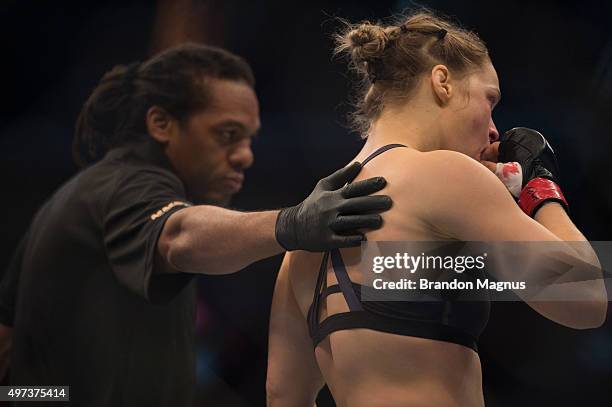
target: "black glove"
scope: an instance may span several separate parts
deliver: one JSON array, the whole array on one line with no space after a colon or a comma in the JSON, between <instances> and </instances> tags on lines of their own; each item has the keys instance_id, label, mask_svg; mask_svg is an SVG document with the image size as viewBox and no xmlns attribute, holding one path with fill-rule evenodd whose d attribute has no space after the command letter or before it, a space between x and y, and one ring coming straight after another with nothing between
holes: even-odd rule
<instances>
[{"instance_id":1,"label":"black glove","mask_svg":"<svg viewBox=\"0 0 612 407\"><path fill-rule=\"evenodd\" d=\"M376 229L382 227L382 219L378 212L386 211L392 206L392 200L387 196L365 196L383 189L387 181L382 177L371 178L351 184L345 185L353 180L363 167L360 163L356 162L320 180L311 194L302 202L296 206L283 209L279 213L276 224L276 238L280 245L287 250L327 251L336 248L358 246L364 239L364 235L356 230L364 228L369 229Z\"/></svg>"},{"instance_id":2,"label":"black glove","mask_svg":"<svg viewBox=\"0 0 612 407\"><path fill-rule=\"evenodd\" d=\"M560 203L567 211L568 205L558 184L559 169L554 151L542 134L529 128L517 127L506 132L499 146L499 162L518 162L522 169L522 190L519 197L519 205L525 213L533 217L537 211L545 202L554 201Z\"/></svg>"},{"instance_id":3,"label":"black glove","mask_svg":"<svg viewBox=\"0 0 612 407\"><path fill-rule=\"evenodd\" d=\"M519 162L522 169L523 182L522 183L523 187L531 180L538 177L548 179L558 184L559 170L554 151L542 134L535 130L522 127L516 127L506 132L499 146L499 162Z\"/></svg>"}]
</instances>

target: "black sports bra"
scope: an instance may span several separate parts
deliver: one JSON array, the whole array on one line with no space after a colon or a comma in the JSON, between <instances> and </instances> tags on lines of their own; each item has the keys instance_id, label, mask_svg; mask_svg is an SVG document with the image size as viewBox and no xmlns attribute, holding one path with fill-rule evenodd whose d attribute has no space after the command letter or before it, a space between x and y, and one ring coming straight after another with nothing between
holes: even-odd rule
<instances>
[{"instance_id":1,"label":"black sports bra","mask_svg":"<svg viewBox=\"0 0 612 407\"><path fill-rule=\"evenodd\" d=\"M426 302L420 301L361 301L362 290L374 290L373 288L354 283L350 280L339 250L335 249L324 254L320 267L312 303L307 314L310 335L315 347L331 333L340 330L363 328L406 336L411 336L456 343L477 351L477 340L489 320L490 302L486 299L475 301L467 301L449 298ZM341 292L349 308L348 312L334 314L319 322L320 303L329 295ZM406 146L399 144L389 144L378 149L364 160L363 165L389 149ZM330 257L337 284L326 287L327 265Z\"/></svg>"}]
</instances>

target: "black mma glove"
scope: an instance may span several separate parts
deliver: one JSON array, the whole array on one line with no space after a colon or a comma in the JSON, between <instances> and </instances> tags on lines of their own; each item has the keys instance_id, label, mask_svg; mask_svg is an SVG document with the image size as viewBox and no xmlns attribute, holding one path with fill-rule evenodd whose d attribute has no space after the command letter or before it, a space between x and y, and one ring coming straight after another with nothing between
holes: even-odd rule
<instances>
[{"instance_id":1,"label":"black mma glove","mask_svg":"<svg viewBox=\"0 0 612 407\"><path fill-rule=\"evenodd\" d=\"M353 180L363 167L356 162L320 180L311 194L302 202L296 206L282 209L278 215L275 232L278 243L287 250L327 251L336 248L358 246L365 238L357 229L376 229L382 227L382 218L378 213L388 210L393 203L388 196L366 196L383 189L387 181L382 177L374 177L351 184L345 185Z\"/></svg>"},{"instance_id":2,"label":"black mma glove","mask_svg":"<svg viewBox=\"0 0 612 407\"><path fill-rule=\"evenodd\" d=\"M567 211L568 205L558 184L559 169L554 151L542 134L529 128L517 127L506 132L499 146L499 162L503 163L510 162L518 162L522 170L522 188L518 201L520 208L532 218L539 208L546 202L552 201L559 202Z\"/></svg>"}]
</instances>

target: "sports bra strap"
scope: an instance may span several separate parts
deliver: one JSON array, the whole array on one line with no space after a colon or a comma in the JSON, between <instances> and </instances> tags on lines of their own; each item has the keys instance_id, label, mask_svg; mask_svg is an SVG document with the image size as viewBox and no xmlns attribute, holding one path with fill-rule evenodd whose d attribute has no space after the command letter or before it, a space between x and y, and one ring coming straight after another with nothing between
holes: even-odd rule
<instances>
[{"instance_id":1,"label":"sports bra strap","mask_svg":"<svg viewBox=\"0 0 612 407\"><path fill-rule=\"evenodd\" d=\"M335 284L334 284L322 290L320 294L321 299L323 299L333 294L339 293L341 292L340 287L339 285Z\"/></svg>"},{"instance_id":2,"label":"sports bra strap","mask_svg":"<svg viewBox=\"0 0 612 407\"><path fill-rule=\"evenodd\" d=\"M353 286L347 272L340 253L338 249L331 250L332 265L339 286L348 305L350 311L359 311L363 309L361 303L353 289Z\"/></svg>"},{"instance_id":3,"label":"sports bra strap","mask_svg":"<svg viewBox=\"0 0 612 407\"><path fill-rule=\"evenodd\" d=\"M406 147L408 146L401 144L395 143L393 144L389 144L382 147L381 147L371 154L362 162L362 166L366 164L374 158L383 153L391 149L401 147Z\"/></svg>"},{"instance_id":4,"label":"sports bra strap","mask_svg":"<svg viewBox=\"0 0 612 407\"><path fill-rule=\"evenodd\" d=\"M349 277L342 259L339 249L335 249L331 251L332 265L339 286L348 305L350 311L359 311L363 309L361 302L358 298L353 288L353 285ZM389 144L379 148L371 154L363 161L362 165L366 164L374 158L383 153L391 149L401 147L408 147L404 145L395 143L396 144Z\"/></svg>"}]
</instances>

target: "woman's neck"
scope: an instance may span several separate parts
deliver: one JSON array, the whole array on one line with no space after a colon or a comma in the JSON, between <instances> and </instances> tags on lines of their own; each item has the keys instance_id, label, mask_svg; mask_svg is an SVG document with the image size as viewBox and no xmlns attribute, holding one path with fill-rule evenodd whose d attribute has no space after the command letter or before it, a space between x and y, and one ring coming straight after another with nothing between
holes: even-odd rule
<instances>
[{"instance_id":1,"label":"woman's neck","mask_svg":"<svg viewBox=\"0 0 612 407\"><path fill-rule=\"evenodd\" d=\"M422 152L437 150L441 148L439 119L436 109L428 109L423 106L404 106L400 109L385 109L379 118L372 126L364 148L366 150L375 149L384 145L396 143L403 144Z\"/></svg>"}]
</instances>

